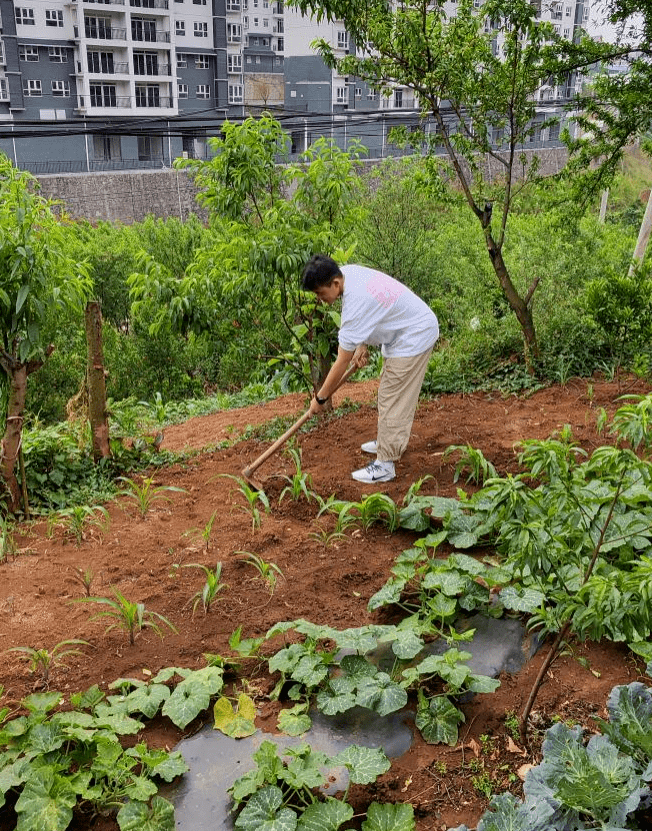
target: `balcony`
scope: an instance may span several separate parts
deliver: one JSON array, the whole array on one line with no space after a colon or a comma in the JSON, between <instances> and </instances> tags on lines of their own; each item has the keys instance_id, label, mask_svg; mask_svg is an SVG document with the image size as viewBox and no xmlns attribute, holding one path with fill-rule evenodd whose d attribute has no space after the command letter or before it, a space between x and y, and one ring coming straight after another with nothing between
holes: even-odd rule
<instances>
[{"instance_id":1,"label":"balcony","mask_svg":"<svg viewBox=\"0 0 652 831\"><path fill-rule=\"evenodd\" d=\"M168 108L172 107L172 98L168 96L154 96L138 95L137 93L135 104L136 108Z\"/></svg>"},{"instance_id":2,"label":"balcony","mask_svg":"<svg viewBox=\"0 0 652 831\"><path fill-rule=\"evenodd\" d=\"M125 0L82 0L82 4L85 6L109 6L114 5L125 6ZM71 0L73 4L77 4L77 0Z\"/></svg>"},{"instance_id":3,"label":"balcony","mask_svg":"<svg viewBox=\"0 0 652 831\"><path fill-rule=\"evenodd\" d=\"M170 43L170 32L168 31L155 30L143 29L145 30L135 29L132 24L132 40L137 42L162 43Z\"/></svg>"},{"instance_id":4,"label":"balcony","mask_svg":"<svg viewBox=\"0 0 652 831\"><path fill-rule=\"evenodd\" d=\"M131 7L148 9L165 10L169 9L169 0L130 0L130 5Z\"/></svg>"},{"instance_id":5,"label":"balcony","mask_svg":"<svg viewBox=\"0 0 652 831\"><path fill-rule=\"evenodd\" d=\"M149 64L151 65L140 66L134 65L134 75L138 77L147 77L170 76L170 64Z\"/></svg>"},{"instance_id":6,"label":"balcony","mask_svg":"<svg viewBox=\"0 0 652 831\"><path fill-rule=\"evenodd\" d=\"M127 30L123 28L100 26L86 24L84 28L86 38L90 40L115 41L127 41ZM78 38L78 27L75 26L75 37Z\"/></svg>"},{"instance_id":7,"label":"balcony","mask_svg":"<svg viewBox=\"0 0 652 831\"><path fill-rule=\"evenodd\" d=\"M87 64L87 69L88 73L96 76L105 75L129 74L129 62L109 63L103 62L99 64L88 61Z\"/></svg>"}]
</instances>

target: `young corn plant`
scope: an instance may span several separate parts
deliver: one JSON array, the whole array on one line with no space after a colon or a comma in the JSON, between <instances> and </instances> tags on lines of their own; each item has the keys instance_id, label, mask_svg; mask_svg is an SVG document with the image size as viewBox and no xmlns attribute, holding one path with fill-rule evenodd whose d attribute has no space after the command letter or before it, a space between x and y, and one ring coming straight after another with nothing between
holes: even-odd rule
<instances>
[{"instance_id":1,"label":"young corn plant","mask_svg":"<svg viewBox=\"0 0 652 831\"><path fill-rule=\"evenodd\" d=\"M184 536L189 536L200 537L203 541L205 551L209 551L210 545L210 541L213 525L218 512L217 508L212 514L205 526L201 529L194 528L184 533Z\"/></svg>"},{"instance_id":2,"label":"young corn plant","mask_svg":"<svg viewBox=\"0 0 652 831\"><path fill-rule=\"evenodd\" d=\"M130 645L134 645L136 634L146 628L150 628L163 639L162 624L175 633L178 631L171 622L162 615L154 611L146 610L144 604L130 601L114 586L113 591L116 599L101 597L86 597L76 599L70 602L89 602L108 606L109 608L92 616L91 621L106 618L112 621L105 630L105 634L116 628L123 630L128 634Z\"/></svg>"},{"instance_id":3,"label":"young corn plant","mask_svg":"<svg viewBox=\"0 0 652 831\"><path fill-rule=\"evenodd\" d=\"M220 582L222 566L221 562L218 562L214 570L202 564L195 563L184 565L183 568L198 568L204 571L206 580L202 588L194 594L190 601L193 603L193 617L198 606L201 604L205 615L209 612L211 606L219 597L223 589L227 587L226 584Z\"/></svg>"},{"instance_id":4,"label":"young corn plant","mask_svg":"<svg viewBox=\"0 0 652 831\"><path fill-rule=\"evenodd\" d=\"M0 514L0 563L5 562L10 556L14 556L17 552L17 548L14 536L14 525Z\"/></svg>"},{"instance_id":5,"label":"young corn plant","mask_svg":"<svg viewBox=\"0 0 652 831\"><path fill-rule=\"evenodd\" d=\"M127 477L119 477L119 480L125 483L127 487L118 492L118 496L123 496L135 503L141 517L145 516L156 502L163 500L170 502L172 500L165 494L169 492L185 493L184 489L172 486L154 486L154 477L150 476L143 479L141 483Z\"/></svg>"},{"instance_id":6,"label":"young corn plant","mask_svg":"<svg viewBox=\"0 0 652 831\"><path fill-rule=\"evenodd\" d=\"M72 579L84 589L84 597L91 597L91 590L95 575L93 571L90 567L85 569L75 567L71 569L72 573Z\"/></svg>"},{"instance_id":7,"label":"young corn plant","mask_svg":"<svg viewBox=\"0 0 652 831\"><path fill-rule=\"evenodd\" d=\"M25 646L11 647L7 651L20 653L30 664L30 672L39 676L40 686L47 688L49 684L50 674L54 668L66 665L64 659L68 656L82 653L76 646L89 646L87 641L79 639L68 639L59 642L50 651L46 648L36 648Z\"/></svg>"},{"instance_id":8,"label":"young corn plant","mask_svg":"<svg viewBox=\"0 0 652 831\"><path fill-rule=\"evenodd\" d=\"M400 524L400 510L391 497L381 493L375 493L364 497L360 502L330 501L320 510L318 516L326 510L337 514L337 519L334 531L339 534L345 532L349 527L357 525L366 531L375 524L385 524L390 532L396 531Z\"/></svg>"},{"instance_id":9,"label":"young corn plant","mask_svg":"<svg viewBox=\"0 0 652 831\"><path fill-rule=\"evenodd\" d=\"M496 470L492 463L486 459L481 451L468 444L466 445L451 445L444 451L443 460L455 453L460 454L455 466L454 477L454 482L457 482L463 473L467 473L466 484L473 483L478 484L482 484L487 480L496 477Z\"/></svg>"},{"instance_id":10,"label":"young corn plant","mask_svg":"<svg viewBox=\"0 0 652 831\"><path fill-rule=\"evenodd\" d=\"M252 524L252 530L260 528L262 520L259 504L263 506L264 513L269 514L271 510L269 500L265 492L252 487L248 484L244 478L229 474L219 474L219 476L233 479L238 485L238 493L244 497L246 505L236 505L241 510L248 514L251 518Z\"/></svg>"},{"instance_id":11,"label":"young corn plant","mask_svg":"<svg viewBox=\"0 0 652 831\"><path fill-rule=\"evenodd\" d=\"M308 503L312 500L316 500L316 494L309 488L312 484L312 480L310 475L303 472L301 466L301 456L300 451L294 448L291 448L287 451L295 464L295 473L290 477L286 476L282 477L289 483L281 492L279 496L279 505L287 495L295 502L300 501L303 496Z\"/></svg>"},{"instance_id":12,"label":"young corn plant","mask_svg":"<svg viewBox=\"0 0 652 831\"><path fill-rule=\"evenodd\" d=\"M102 506L77 505L58 512L59 522L55 523L62 527L65 535L72 538L78 547L85 538L87 529L91 526L98 528L102 534L107 532L110 524L110 518L107 510Z\"/></svg>"},{"instance_id":13,"label":"young corn plant","mask_svg":"<svg viewBox=\"0 0 652 831\"><path fill-rule=\"evenodd\" d=\"M270 594L273 594L278 578L284 578L283 572L278 565L272 562L266 562L262 557L252 552L240 551L235 553L243 555L243 561L253 567L257 572L259 578L266 584Z\"/></svg>"}]
</instances>

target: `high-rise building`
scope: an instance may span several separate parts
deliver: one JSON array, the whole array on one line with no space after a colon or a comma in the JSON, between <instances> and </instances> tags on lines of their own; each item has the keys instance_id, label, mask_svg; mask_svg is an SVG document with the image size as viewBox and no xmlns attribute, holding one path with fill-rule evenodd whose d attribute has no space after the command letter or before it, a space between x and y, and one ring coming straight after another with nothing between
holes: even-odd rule
<instances>
[{"instance_id":1,"label":"high-rise building","mask_svg":"<svg viewBox=\"0 0 652 831\"><path fill-rule=\"evenodd\" d=\"M131 167L160 167L180 155L205 156L207 136L217 133L224 118L238 118L266 109L284 113L295 153L305 149L318 135L329 135L345 145L354 135L373 148L372 156L384 154L387 130L397 119L416 118L418 103L411 88L394 84L385 96L353 77L342 77L323 63L310 44L316 37L326 38L342 57L355 49L343 24L318 22L284 6L281 0L0 0L0 148L18 165L37 173ZM540 5L540 17L551 20L561 35L568 37L588 20L589 0L562 0ZM543 87L538 94L542 110L574 94L574 78L560 87ZM454 15L456 2L447 0L447 12ZM502 48L497 36L493 48Z\"/></svg>"}]
</instances>

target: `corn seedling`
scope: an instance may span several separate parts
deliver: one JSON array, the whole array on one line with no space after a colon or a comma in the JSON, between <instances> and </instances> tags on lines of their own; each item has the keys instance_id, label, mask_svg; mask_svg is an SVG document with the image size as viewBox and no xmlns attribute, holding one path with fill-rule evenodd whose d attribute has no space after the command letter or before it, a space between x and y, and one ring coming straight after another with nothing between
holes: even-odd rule
<instances>
[{"instance_id":1,"label":"corn seedling","mask_svg":"<svg viewBox=\"0 0 652 831\"><path fill-rule=\"evenodd\" d=\"M73 538L78 546L85 539L85 532L88 526L98 527L101 533L106 533L110 523L110 519L107 509L101 506L77 505L63 510L58 513L59 520L58 524L62 527L65 535Z\"/></svg>"},{"instance_id":2,"label":"corn seedling","mask_svg":"<svg viewBox=\"0 0 652 831\"><path fill-rule=\"evenodd\" d=\"M466 484L473 482L477 484L482 484L487 480L496 476L496 470L492 463L486 459L481 451L468 445L453 445L448 447L445 451L443 457L444 459L456 452L461 454L455 466L454 477L454 482L458 481L462 473L467 472Z\"/></svg>"},{"instance_id":3,"label":"corn seedling","mask_svg":"<svg viewBox=\"0 0 652 831\"><path fill-rule=\"evenodd\" d=\"M316 500L316 496L310 488L312 481L310 475L302 472L301 463L301 454L297 449L291 448L288 451L295 465L295 473L290 477L286 476L282 477L289 483L281 492L279 496L279 505L287 495L294 501L299 501L303 496L309 503L312 498Z\"/></svg>"},{"instance_id":4,"label":"corn seedling","mask_svg":"<svg viewBox=\"0 0 652 831\"><path fill-rule=\"evenodd\" d=\"M403 499L403 505L408 506L420 493L421 489L426 481L434 478L432 475L428 474L414 482L410 485Z\"/></svg>"},{"instance_id":5,"label":"corn seedling","mask_svg":"<svg viewBox=\"0 0 652 831\"><path fill-rule=\"evenodd\" d=\"M254 567L258 573L259 578L265 582L271 594L273 594L278 577L284 578L282 570L274 562L266 562L258 555L252 552L240 551L235 553L244 555L243 560L246 563Z\"/></svg>"},{"instance_id":6,"label":"corn seedling","mask_svg":"<svg viewBox=\"0 0 652 831\"><path fill-rule=\"evenodd\" d=\"M262 516L258 504L262 505L265 513L269 514L271 510L269 500L264 491L253 488L241 477L235 476L231 474L219 474L219 476L226 477L234 480L239 485L238 492L245 498L246 504L236 506L247 514L251 517L253 530L261 527Z\"/></svg>"},{"instance_id":7,"label":"corn seedling","mask_svg":"<svg viewBox=\"0 0 652 831\"><path fill-rule=\"evenodd\" d=\"M30 662L30 672L40 675L41 685L47 687L51 670L59 666L65 666L64 658L69 655L80 654L81 650L74 647L82 645L89 646L88 641L77 639L70 639L59 642L50 651L46 648L36 648L25 646L12 647L6 651L21 653L24 658Z\"/></svg>"},{"instance_id":8,"label":"corn seedling","mask_svg":"<svg viewBox=\"0 0 652 831\"><path fill-rule=\"evenodd\" d=\"M126 477L119 477L119 480L126 483L127 487L119 491L117 495L127 497L135 502L141 517L145 516L155 502L162 500L171 501L165 494L169 492L185 493L184 489L171 486L154 486L152 475L143 479L141 483Z\"/></svg>"},{"instance_id":9,"label":"corn seedling","mask_svg":"<svg viewBox=\"0 0 652 831\"><path fill-rule=\"evenodd\" d=\"M93 570L90 568L84 569L77 567L71 569L74 581L83 587L85 597L90 597L92 584L95 576Z\"/></svg>"},{"instance_id":10,"label":"corn seedling","mask_svg":"<svg viewBox=\"0 0 652 831\"><path fill-rule=\"evenodd\" d=\"M163 616L155 612L146 610L144 604L132 602L126 599L118 589L114 587L113 591L116 599L100 597L88 597L76 599L70 602L90 602L105 605L109 608L92 616L91 620L106 618L112 621L106 629L105 634L113 629L118 628L128 633L130 645L134 645L136 633L145 628L151 628L163 639L163 633L159 624L163 624L176 633L177 631L173 624Z\"/></svg>"},{"instance_id":11,"label":"corn seedling","mask_svg":"<svg viewBox=\"0 0 652 831\"><path fill-rule=\"evenodd\" d=\"M342 531L330 530L319 523L316 523L316 530L310 532L308 536L325 546L329 546L337 540L346 538L346 535Z\"/></svg>"},{"instance_id":12,"label":"corn seedling","mask_svg":"<svg viewBox=\"0 0 652 831\"><path fill-rule=\"evenodd\" d=\"M221 562L217 562L215 570L201 564L194 563L183 566L185 568L198 568L204 571L206 579L204 586L192 597L190 602L193 602L193 617L197 607L201 603L204 613L207 614L211 606L218 598L222 589L226 588L226 584L220 582L222 567Z\"/></svg>"},{"instance_id":13,"label":"corn seedling","mask_svg":"<svg viewBox=\"0 0 652 831\"><path fill-rule=\"evenodd\" d=\"M210 539L214 522L218 512L217 508L213 513L203 529L195 528L189 530L184 533L184 536L191 536L200 537L203 541L205 551L208 551L210 547Z\"/></svg>"}]
</instances>

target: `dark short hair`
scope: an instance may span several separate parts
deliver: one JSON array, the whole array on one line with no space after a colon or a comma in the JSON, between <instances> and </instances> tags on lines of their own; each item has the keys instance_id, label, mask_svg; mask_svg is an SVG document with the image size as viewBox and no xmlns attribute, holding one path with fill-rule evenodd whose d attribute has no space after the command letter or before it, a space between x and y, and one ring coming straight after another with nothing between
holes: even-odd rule
<instances>
[{"instance_id":1,"label":"dark short hair","mask_svg":"<svg viewBox=\"0 0 652 831\"><path fill-rule=\"evenodd\" d=\"M301 278L301 285L304 290L310 291L314 291L322 286L329 285L336 276L341 275L340 267L331 257L321 254L314 254L305 266Z\"/></svg>"}]
</instances>

